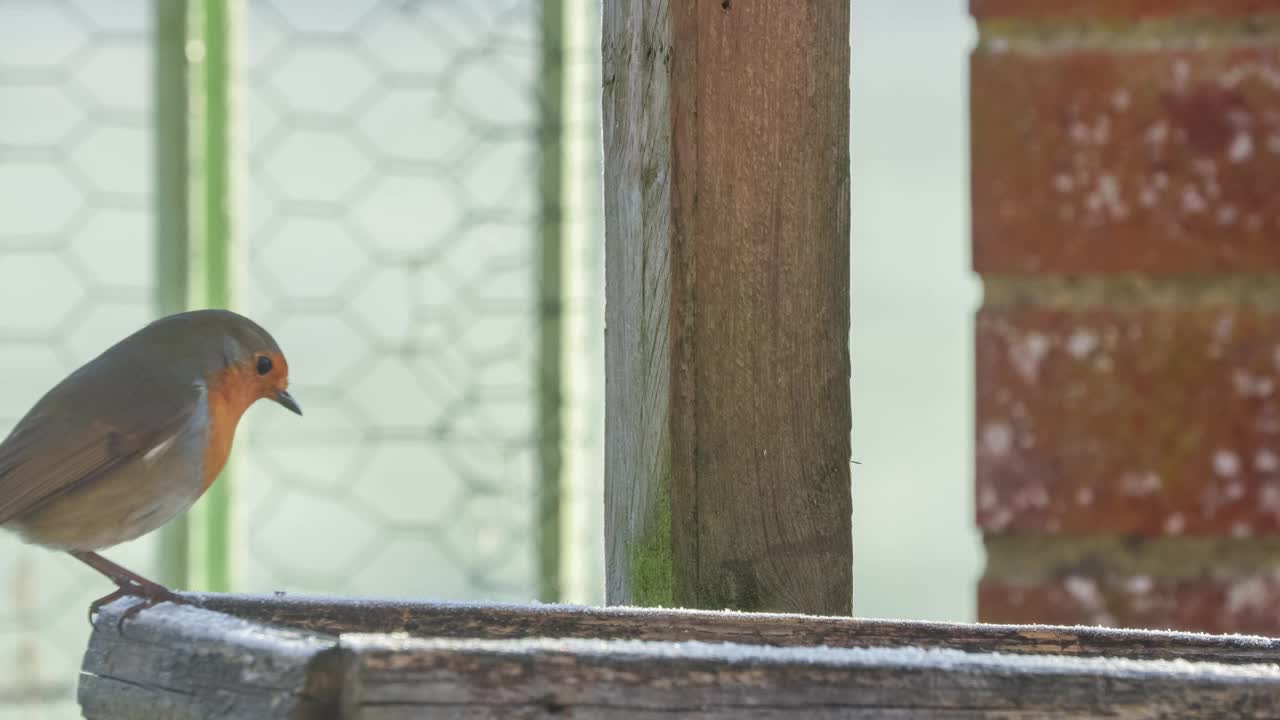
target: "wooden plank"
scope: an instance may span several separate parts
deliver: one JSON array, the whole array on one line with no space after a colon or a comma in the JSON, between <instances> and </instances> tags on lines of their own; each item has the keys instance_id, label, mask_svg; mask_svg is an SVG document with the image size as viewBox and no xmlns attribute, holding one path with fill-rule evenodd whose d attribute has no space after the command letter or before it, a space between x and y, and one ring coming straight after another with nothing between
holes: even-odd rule
<instances>
[{"instance_id":1,"label":"wooden plank","mask_svg":"<svg viewBox=\"0 0 1280 720\"><path fill-rule=\"evenodd\" d=\"M86 653L79 694L85 717L283 718L534 717L575 712L590 716L793 717L1064 717L1114 713L1114 717L1151 717L1192 713L1207 716L1265 717L1280 695L1280 639L1083 628L959 625L780 615L587 607L405 603L266 596L192 595L204 608L163 604L136 615L119 634L116 620L135 601L122 600L103 609Z\"/></svg>"},{"instance_id":2,"label":"wooden plank","mask_svg":"<svg viewBox=\"0 0 1280 720\"><path fill-rule=\"evenodd\" d=\"M607 305L606 364L606 546L608 603L849 614L851 607L848 210L849 3L672 3L662 0L608 0L604 6L603 46Z\"/></svg>"},{"instance_id":3,"label":"wooden plank","mask_svg":"<svg viewBox=\"0 0 1280 720\"><path fill-rule=\"evenodd\" d=\"M342 638L349 662L344 676L341 717L356 720L401 720L436 717L533 718L575 716L645 718L891 718L1218 717L1251 718L1273 717L1280 704L1280 666L1240 665L1089 658L1017 657L910 648L878 649L780 648L684 643L566 639L495 640L407 639L355 635Z\"/></svg>"},{"instance_id":4,"label":"wooden plank","mask_svg":"<svg viewBox=\"0 0 1280 720\"><path fill-rule=\"evenodd\" d=\"M347 633L396 633L447 638L509 639L540 637L624 640L725 642L774 646L813 646L881 648L918 647L1013 654L1057 654L1082 657L1203 660L1224 663L1280 663L1280 638L1086 627L933 623L774 614L545 605L478 604L369 601L350 599L229 595L199 595L206 608L230 613L248 620L291 627L324 635Z\"/></svg>"},{"instance_id":5,"label":"wooden plank","mask_svg":"<svg viewBox=\"0 0 1280 720\"><path fill-rule=\"evenodd\" d=\"M174 720L289 718L331 718L337 706L338 655L336 638L316 633L268 626L193 607L164 604L143 611L125 622L122 634L116 625L122 613L137 600L120 600L101 609L84 658L78 695L84 717L88 720L130 718L163 718Z\"/></svg>"}]
</instances>

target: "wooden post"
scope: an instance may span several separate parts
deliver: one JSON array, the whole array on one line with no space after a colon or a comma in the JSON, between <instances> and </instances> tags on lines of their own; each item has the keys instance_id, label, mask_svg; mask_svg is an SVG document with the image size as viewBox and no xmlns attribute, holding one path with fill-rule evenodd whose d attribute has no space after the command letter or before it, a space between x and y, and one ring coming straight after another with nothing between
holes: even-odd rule
<instances>
[{"instance_id":1,"label":"wooden post","mask_svg":"<svg viewBox=\"0 0 1280 720\"><path fill-rule=\"evenodd\" d=\"M607 0L604 7L603 52L607 298L606 375L606 546L608 603L848 614L851 610L848 185L849 3L774 3L740 0L670 3L666 0Z\"/></svg>"},{"instance_id":2,"label":"wooden post","mask_svg":"<svg viewBox=\"0 0 1280 720\"><path fill-rule=\"evenodd\" d=\"M535 276L539 294L537 379L539 440L537 529L538 565L538 598L545 603L562 600L562 549L564 542L564 525L561 508L564 502L564 363L563 354L564 332L564 181L564 0L541 0L541 70L538 86L539 118L539 173L540 215L539 260Z\"/></svg>"}]
</instances>

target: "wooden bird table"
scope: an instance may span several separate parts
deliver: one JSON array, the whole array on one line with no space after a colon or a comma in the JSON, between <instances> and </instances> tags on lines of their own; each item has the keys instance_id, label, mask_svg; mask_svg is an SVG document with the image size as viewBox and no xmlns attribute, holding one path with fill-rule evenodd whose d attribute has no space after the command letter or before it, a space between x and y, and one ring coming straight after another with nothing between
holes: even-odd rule
<instances>
[{"instance_id":1,"label":"wooden bird table","mask_svg":"<svg viewBox=\"0 0 1280 720\"><path fill-rule=\"evenodd\" d=\"M854 718L1277 717L1280 713L1280 639L1073 627L942 624L785 615L539 605L443 604L238 595L195 595L205 607L160 605L133 616L119 633L116 621L134 600L122 600L103 608L88 646L78 697L86 718L324 718L328 719L487 718Z\"/></svg>"}]
</instances>

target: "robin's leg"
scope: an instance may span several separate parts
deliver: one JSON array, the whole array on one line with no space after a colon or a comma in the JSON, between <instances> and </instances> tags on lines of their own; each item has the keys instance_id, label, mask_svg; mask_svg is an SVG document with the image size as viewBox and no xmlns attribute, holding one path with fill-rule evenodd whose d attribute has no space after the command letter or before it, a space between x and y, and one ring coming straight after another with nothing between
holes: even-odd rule
<instances>
[{"instance_id":1,"label":"robin's leg","mask_svg":"<svg viewBox=\"0 0 1280 720\"><path fill-rule=\"evenodd\" d=\"M149 580L93 552L81 551L70 551L70 554L110 579L118 586L117 590L91 603L89 609L90 624L102 606L122 597L128 596L141 597L145 602L129 607L122 615L118 624L122 627L124 621L142 610L163 602L184 603L190 605L190 601L174 593L164 586Z\"/></svg>"}]
</instances>

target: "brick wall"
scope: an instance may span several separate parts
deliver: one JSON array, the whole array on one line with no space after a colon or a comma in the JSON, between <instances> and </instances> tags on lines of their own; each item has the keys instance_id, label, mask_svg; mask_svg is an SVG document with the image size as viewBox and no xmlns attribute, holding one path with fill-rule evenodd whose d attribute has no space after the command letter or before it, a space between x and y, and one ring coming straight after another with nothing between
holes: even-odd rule
<instances>
[{"instance_id":1,"label":"brick wall","mask_svg":"<svg viewBox=\"0 0 1280 720\"><path fill-rule=\"evenodd\" d=\"M1280 0L971 0L982 38L971 59L973 258L986 290L977 322L976 518L985 533L989 565L978 592L982 621L1089 623L1280 634Z\"/></svg>"}]
</instances>

